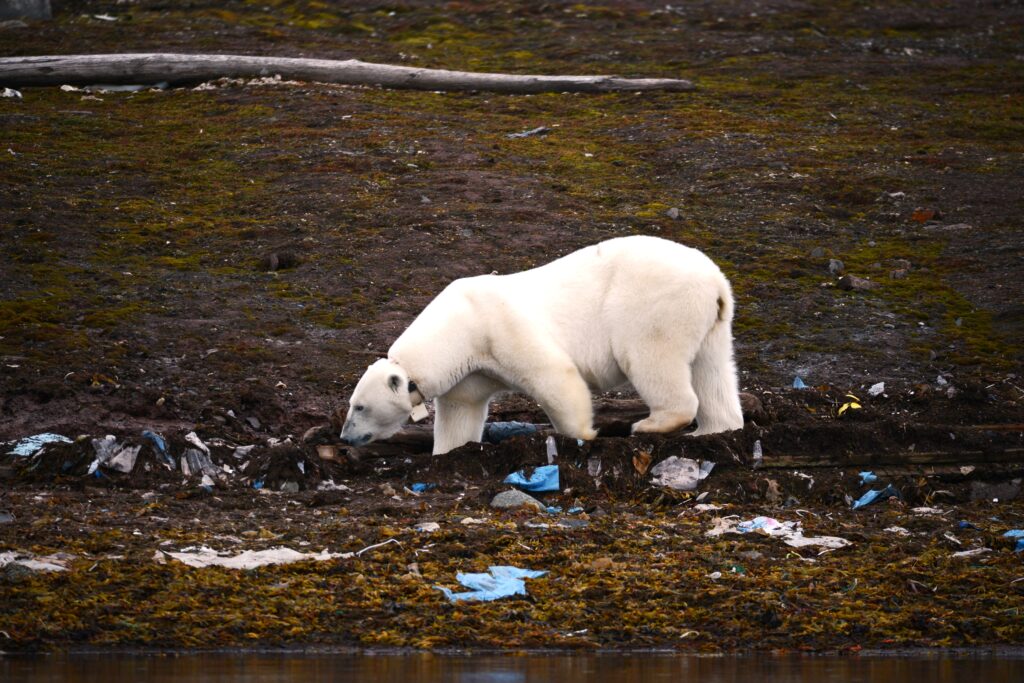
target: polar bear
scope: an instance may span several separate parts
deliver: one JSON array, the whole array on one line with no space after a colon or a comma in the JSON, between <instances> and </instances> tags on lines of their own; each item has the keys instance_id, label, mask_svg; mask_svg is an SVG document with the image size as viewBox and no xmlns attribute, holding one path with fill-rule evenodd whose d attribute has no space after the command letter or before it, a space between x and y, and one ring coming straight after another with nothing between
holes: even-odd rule
<instances>
[{"instance_id":1,"label":"polar bear","mask_svg":"<svg viewBox=\"0 0 1024 683\"><path fill-rule=\"evenodd\" d=\"M696 434L709 434L743 427L730 328L734 307L730 285L720 269L702 252L664 239L644 235L610 239L524 272L463 278L450 283L422 312L389 349L387 358L370 365L353 391L340 438L354 447L395 434L411 417L426 416L424 401L434 399L434 454L441 454L482 437L490 401L499 393L513 391L528 394L540 404L558 433L584 440L595 439L591 393L631 385L651 410L648 417L632 425L632 433L673 431L697 421Z\"/></svg>"}]
</instances>

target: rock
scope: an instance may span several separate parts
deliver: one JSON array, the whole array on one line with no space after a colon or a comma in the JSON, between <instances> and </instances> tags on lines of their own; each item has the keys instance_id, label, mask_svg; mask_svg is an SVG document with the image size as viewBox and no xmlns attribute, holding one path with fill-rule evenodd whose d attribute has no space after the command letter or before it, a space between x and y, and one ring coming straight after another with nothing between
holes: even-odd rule
<instances>
[{"instance_id":1,"label":"rock","mask_svg":"<svg viewBox=\"0 0 1024 683\"><path fill-rule=\"evenodd\" d=\"M828 270L832 274L838 276L842 275L845 271L845 266L843 262L838 259L833 258L829 260Z\"/></svg>"},{"instance_id":2,"label":"rock","mask_svg":"<svg viewBox=\"0 0 1024 683\"><path fill-rule=\"evenodd\" d=\"M889 275L890 279L905 279L908 273L908 270L904 269L899 269L890 271Z\"/></svg>"},{"instance_id":3,"label":"rock","mask_svg":"<svg viewBox=\"0 0 1024 683\"><path fill-rule=\"evenodd\" d=\"M848 291L867 291L875 289L880 286L877 282L851 275L844 275L839 281L837 286L841 289Z\"/></svg>"},{"instance_id":4,"label":"rock","mask_svg":"<svg viewBox=\"0 0 1024 683\"><path fill-rule=\"evenodd\" d=\"M672 207L666 211L666 216L672 219L678 219L680 215L680 210L676 207Z\"/></svg>"},{"instance_id":5,"label":"rock","mask_svg":"<svg viewBox=\"0 0 1024 683\"><path fill-rule=\"evenodd\" d=\"M1009 481L994 483L979 481L972 481L970 494L971 500L984 500L991 501L996 499L1000 502L1004 502L1014 500L1019 497L1021 490L1021 479L1017 478Z\"/></svg>"},{"instance_id":6,"label":"rock","mask_svg":"<svg viewBox=\"0 0 1024 683\"><path fill-rule=\"evenodd\" d=\"M255 430L259 430L261 426L259 419L254 416L250 416L245 418L245 422L251 427Z\"/></svg>"},{"instance_id":7,"label":"rock","mask_svg":"<svg viewBox=\"0 0 1024 683\"><path fill-rule=\"evenodd\" d=\"M817 260L826 258L828 255L828 250L822 247L816 247L810 251L810 257Z\"/></svg>"},{"instance_id":8,"label":"rock","mask_svg":"<svg viewBox=\"0 0 1024 683\"><path fill-rule=\"evenodd\" d=\"M300 489L299 484L294 481L285 481L280 486L280 491L287 493L297 493Z\"/></svg>"},{"instance_id":9,"label":"rock","mask_svg":"<svg viewBox=\"0 0 1024 683\"><path fill-rule=\"evenodd\" d=\"M287 251L273 252L267 255L262 259L261 263L263 270L272 272L284 269L294 268L300 263L299 259L295 253Z\"/></svg>"},{"instance_id":10,"label":"rock","mask_svg":"<svg viewBox=\"0 0 1024 683\"><path fill-rule=\"evenodd\" d=\"M739 396L742 412L745 420L763 422L767 416L761 400L756 395L745 392L740 392Z\"/></svg>"},{"instance_id":11,"label":"rock","mask_svg":"<svg viewBox=\"0 0 1024 683\"><path fill-rule=\"evenodd\" d=\"M495 496L490 503L491 507L502 509L514 509L522 507L529 507L539 511L545 510L545 506L533 497L518 490L509 490L500 493Z\"/></svg>"},{"instance_id":12,"label":"rock","mask_svg":"<svg viewBox=\"0 0 1024 683\"><path fill-rule=\"evenodd\" d=\"M0 524L4 524L13 523L15 520L15 516L11 513L7 511L0 511Z\"/></svg>"}]
</instances>

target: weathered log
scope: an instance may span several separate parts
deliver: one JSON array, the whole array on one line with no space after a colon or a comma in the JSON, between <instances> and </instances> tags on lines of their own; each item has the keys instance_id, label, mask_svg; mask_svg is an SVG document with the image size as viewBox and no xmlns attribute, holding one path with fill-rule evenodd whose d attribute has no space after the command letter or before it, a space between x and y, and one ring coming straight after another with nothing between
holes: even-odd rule
<instances>
[{"instance_id":1,"label":"weathered log","mask_svg":"<svg viewBox=\"0 0 1024 683\"><path fill-rule=\"evenodd\" d=\"M226 77L245 78L279 75L285 79L425 90L477 90L508 93L636 91L645 90L689 91L695 86L688 80L656 78L635 79L604 75L558 76L466 72L377 64L353 60L333 60L231 55L152 53L148 54L114 54L37 56L0 58L0 85L15 87L56 85L195 83Z\"/></svg>"}]
</instances>

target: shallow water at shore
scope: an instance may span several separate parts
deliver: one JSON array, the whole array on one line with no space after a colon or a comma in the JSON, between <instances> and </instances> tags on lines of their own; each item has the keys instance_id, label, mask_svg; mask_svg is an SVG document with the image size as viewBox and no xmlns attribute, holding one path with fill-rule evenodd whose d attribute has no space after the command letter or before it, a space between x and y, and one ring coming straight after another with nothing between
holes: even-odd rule
<instances>
[{"instance_id":1,"label":"shallow water at shore","mask_svg":"<svg viewBox=\"0 0 1024 683\"><path fill-rule=\"evenodd\" d=\"M1020 680L1024 669L1024 655L1002 656L961 656L917 654L904 656L695 656L640 653L589 655L484 655L468 656L417 654L324 654L262 653L139 655L113 653L63 656L19 656L0 659L0 679L11 683L139 681L217 681L221 683L260 683L264 681L319 681L432 682L449 681L480 683L556 682L561 683L625 681L692 680L702 683L730 683L749 680L761 683L848 683L920 680L935 683L973 682L1006 683Z\"/></svg>"}]
</instances>

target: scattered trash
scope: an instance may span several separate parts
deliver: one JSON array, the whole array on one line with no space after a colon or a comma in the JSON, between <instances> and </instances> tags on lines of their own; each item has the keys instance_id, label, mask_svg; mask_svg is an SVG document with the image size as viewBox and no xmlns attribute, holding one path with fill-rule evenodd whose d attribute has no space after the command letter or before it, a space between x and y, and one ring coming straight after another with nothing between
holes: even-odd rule
<instances>
[{"instance_id":1,"label":"scattered trash","mask_svg":"<svg viewBox=\"0 0 1024 683\"><path fill-rule=\"evenodd\" d=\"M883 489L879 490L870 490L861 496L858 500L853 503L852 509L856 510L868 506L875 502L893 497L900 498L900 493L891 483Z\"/></svg>"},{"instance_id":2,"label":"scattered trash","mask_svg":"<svg viewBox=\"0 0 1024 683\"><path fill-rule=\"evenodd\" d=\"M107 435L101 439L92 439L91 443L96 453L96 458L88 470L88 474L93 474L100 465L125 473L130 473L133 469L141 446L135 446L124 444L119 445L115 436Z\"/></svg>"},{"instance_id":3,"label":"scattered trash","mask_svg":"<svg viewBox=\"0 0 1024 683\"><path fill-rule=\"evenodd\" d=\"M196 448L186 448L180 459L181 470L185 477L194 476L207 475L213 478L219 478L221 473L211 460L208 451L205 452Z\"/></svg>"},{"instance_id":4,"label":"scattered trash","mask_svg":"<svg viewBox=\"0 0 1024 683\"><path fill-rule=\"evenodd\" d=\"M0 96L0 97L9 98L22 99L22 95L20 91L13 89L4 87Z\"/></svg>"},{"instance_id":5,"label":"scattered trash","mask_svg":"<svg viewBox=\"0 0 1024 683\"><path fill-rule=\"evenodd\" d=\"M539 511L544 511L546 506L531 496L518 490L510 490L499 493L495 496L490 503L491 507L502 509L512 509L519 508L524 506L533 508Z\"/></svg>"},{"instance_id":6,"label":"scattered trash","mask_svg":"<svg viewBox=\"0 0 1024 683\"><path fill-rule=\"evenodd\" d=\"M410 486L410 490L416 493L422 493L431 489L436 488L436 484L430 483L414 483Z\"/></svg>"},{"instance_id":7,"label":"scattered trash","mask_svg":"<svg viewBox=\"0 0 1024 683\"><path fill-rule=\"evenodd\" d=\"M763 454L761 440L756 440L753 446L752 459L752 463L753 469L757 469L761 467L763 463Z\"/></svg>"},{"instance_id":8,"label":"scattered trash","mask_svg":"<svg viewBox=\"0 0 1024 683\"><path fill-rule=\"evenodd\" d=\"M333 491L352 492L351 488L343 484L336 484L331 478L320 482L317 487L317 491Z\"/></svg>"},{"instance_id":9,"label":"scattered trash","mask_svg":"<svg viewBox=\"0 0 1024 683\"><path fill-rule=\"evenodd\" d=\"M547 571L522 569L510 566L490 566L487 573L457 573L456 578L457 582L472 590L458 593L444 587L436 586L438 590L442 591L450 601L455 602L467 600L489 601L516 595L527 595L524 579L542 577Z\"/></svg>"},{"instance_id":10,"label":"scattered trash","mask_svg":"<svg viewBox=\"0 0 1024 683\"><path fill-rule=\"evenodd\" d=\"M929 515L942 516L948 514L950 511L932 507L916 507L911 509L912 513L920 515Z\"/></svg>"},{"instance_id":11,"label":"scattered trash","mask_svg":"<svg viewBox=\"0 0 1024 683\"><path fill-rule=\"evenodd\" d=\"M166 467L171 470L176 469L176 463L169 451L165 439L159 434L149 430L144 430L141 435L143 439L149 441L162 459Z\"/></svg>"},{"instance_id":12,"label":"scattered trash","mask_svg":"<svg viewBox=\"0 0 1024 683\"><path fill-rule=\"evenodd\" d=\"M548 465L535 468L529 479L522 470L510 474L504 479L504 483L511 484L527 491L542 492L559 491L559 469L557 465Z\"/></svg>"},{"instance_id":13,"label":"scattered trash","mask_svg":"<svg viewBox=\"0 0 1024 683\"><path fill-rule=\"evenodd\" d=\"M871 386L868 391L869 395L873 397L876 397L884 393L885 389L885 382L880 382Z\"/></svg>"},{"instance_id":14,"label":"scattered trash","mask_svg":"<svg viewBox=\"0 0 1024 683\"><path fill-rule=\"evenodd\" d=\"M869 471L863 471L859 473L860 479L860 485L864 485L875 482L878 478L873 472Z\"/></svg>"},{"instance_id":15,"label":"scattered trash","mask_svg":"<svg viewBox=\"0 0 1024 683\"><path fill-rule=\"evenodd\" d=\"M696 512L701 512L714 511L724 509L720 506L715 504L707 503L701 503L694 505L692 509Z\"/></svg>"},{"instance_id":16,"label":"scattered trash","mask_svg":"<svg viewBox=\"0 0 1024 683\"><path fill-rule=\"evenodd\" d=\"M325 561L333 559L354 557L354 553L329 553L326 549L319 553L304 553L285 547L279 547L256 551L251 549L235 555L224 555L206 546L184 548L180 552L160 551L156 552L177 560L189 566L198 568L210 566L217 566L234 569L248 569L273 564L287 564L302 561Z\"/></svg>"},{"instance_id":17,"label":"scattered trash","mask_svg":"<svg viewBox=\"0 0 1024 683\"><path fill-rule=\"evenodd\" d=\"M553 464L558 454L556 441L554 436L548 436L545 441L547 461L549 465Z\"/></svg>"},{"instance_id":18,"label":"scattered trash","mask_svg":"<svg viewBox=\"0 0 1024 683\"><path fill-rule=\"evenodd\" d=\"M467 526L484 524L485 520L475 518L471 517L466 517L461 520L460 524Z\"/></svg>"},{"instance_id":19,"label":"scattered trash","mask_svg":"<svg viewBox=\"0 0 1024 683\"><path fill-rule=\"evenodd\" d=\"M439 531L441 527L439 523L435 522L423 522L418 524L414 527L416 531L424 533L431 533Z\"/></svg>"},{"instance_id":20,"label":"scattered trash","mask_svg":"<svg viewBox=\"0 0 1024 683\"><path fill-rule=\"evenodd\" d=\"M602 463L600 457L589 457L587 464L588 475L595 480L600 476L602 469Z\"/></svg>"},{"instance_id":21,"label":"scattered trash","mask_svg":"<svg viewBox=\"0 0 1024 683\"><path fill-rule=\"evenodd\" d=\"M884 531L896 534L900 536L909 536L911 532L907 529L902 527L896 526L892 526L884 529Z\"/></svg>"},{"instance_id":22,"label":"scattered trash","mask_svg":"<svg viewBox=\"0 0 1024 683\"><path fill-rule=\"evenodd\" d=\"M191 443L208 456L210 455L209 449L197 435L194 431L186 434L184 439L190 443Z\"/></svg>"},{"instance_id":23,"label":"scattered trash","mask_svg":"<svg viewBox=\"0 0 1024 683\"><path fill-rule=\"evenodd\" d=\"M1015 553L1024 551L1024 530L1017 529L1007 531L1002 536L1016 539L1016 542L1014 550Z\"/></svg>"},{"instance_id":24,"label":"scattered trash","mask_svg":"<svg viewBox=\"0 0 1024 683\"><path fill-rule=\"evenodd\" d=\"M694 490L699 482L707 477L715 466L715 462L707 461L698 462L691 459L671 456L656 465L650 470L653 476L652 483L659 486L665 486L678 490Z\"/></svg>"},{"instance_id":25,"label":"scattered trash","mask_svg":"<svg viewBox=\"0 0 1024 683\"><path fill-rule=\"evenodd\" d=\"M538 430L538 427L531 423L512 421L507 422L493 422L486 425L484 433L484 438L486 442L496 444L515 436L535 434Z\"/></svg>"},{"instance_id":26,"label":"scattered trash","mask_svg":"<svg viewBox=\"0 0 1024 683\"><path fill-rule=\"evenodd\" d=\"M991 549L986 547L980 547L969 550L956 552L951 556L958 558L964 558L975 557L992 551Z\"/></svg>"},{"instance_id":27,"label":"scattered trash","mask_svg":"<svg viewBox=\"0 0 1024 683\"><path fill-rule=\"evenodd\" d=\"M739 522L735 517L723 518L716 518L713 527L704 535L711 536L719 536L726 533L758 533L775 538L780 538L787 545L794 547L818 546L828 550L837 549L851 545L850 541L841 537L829 536L808 537L803 535L800 522L796 521L781 522L773 518L760 516L751 520Z\"/></svg>"},{"instance_id":28,"label":"scattered trash","mask_svg":"<svg viewBox=\"0 0 1024 683\"><path fill-rule=\"evenodd\" d=\"M549 133L551 129L545 126L541 126L536 128L518 133L512 133L506 134L506 137L511 139L518 138L524 138L539 135L545 135Z\"/></svg>"},{"instance_id":29,"label":"scattered trash","mask_svg":"<svg viewBox=\"0 0 1024 683\"><path fill-rule=\"evenodd\" d=\"M45 556L39 556L28 553L22 553L15 551L0 552L0 569L9 565L18 565L34 571L50 572L67 570L67 563L76 556L63 553L58 553Z\"/></svg>"},{"instance_id":30,"label":"scattered trash","mask_svg":"<svg viewBox=\"0 0 1024 683\"><path fill-rule=\"evenodd\" d=\"M839 407L836 417L840 417L849 410L858 410L862 408L861 404L859 403L860 399L852 394L847 394L844 398L851 399Z\"/></svg>"},{"instance_id":31,"label":"scattered trash","mask_svg":"<svg viewBox=\"0 0 1024 683\"><path fill-rule=\"evenodd\" d=\"M792 384L793 388L798 389L806 389L809 387L804 382L800 376L796 376Z\"/></svg>"},{"instance_id":32,"label":"scattered trash","mask_svg":"<svg viewBox=\"0 0 1024 683\"><path fill-rule=\"evenodd\" d=\"M8 451L9 454L25 457L33 455L43 448L46 445L52 443L72 443L72 440L59 434L49 433L43 433L23 438L16 442L12 450Z\"/></svg>"},{"instance_id":33,"label":"scattered trash","mask_svg":"<svg viewBox=\"0 0 1024 683\"><path fill-rule=\"evenodd\" d=\"M958 529L966 529L981 530L981 529L968 521L962 519L958 524Z\"/></svg>"}]
</instances>

